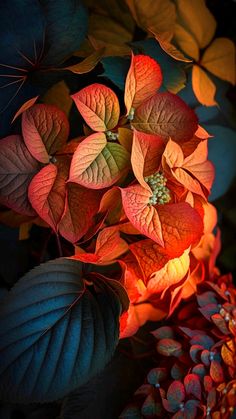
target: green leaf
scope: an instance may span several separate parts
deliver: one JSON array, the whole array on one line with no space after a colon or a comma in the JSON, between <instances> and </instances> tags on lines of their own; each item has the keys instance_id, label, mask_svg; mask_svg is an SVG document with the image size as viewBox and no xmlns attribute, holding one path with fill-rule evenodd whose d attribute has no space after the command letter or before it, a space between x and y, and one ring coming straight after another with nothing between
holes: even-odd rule
<instances>
[{"instance_id":1,"label":"green leaf","mask_svg":"<svg viewBox=\"0 0 236 419\"><path fill-rule=\"evenodd\" d=\"M123 307L119 297L123 298L124 288L115 281L94 277L93 281L86 283L82 277L82 266L80 262L63 258L40 265L21 278L1 304L0 315L0 388L1 398L7 401L24 403L31 402L47 402L63 397L86 382L106 365L110 359L118 342L119 330L119 316Z\"/></svg>"}]
</instances>

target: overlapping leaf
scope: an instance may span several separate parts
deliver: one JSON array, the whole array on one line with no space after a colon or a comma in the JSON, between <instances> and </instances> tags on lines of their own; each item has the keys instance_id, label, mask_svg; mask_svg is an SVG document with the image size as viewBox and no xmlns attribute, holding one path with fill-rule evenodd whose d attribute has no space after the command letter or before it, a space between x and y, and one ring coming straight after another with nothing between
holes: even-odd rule
<instances>
[{"instance_id":1,"label":"overlapping leaf","mask_svg":"<svg viewBox=\"0 0 236 419\"><path fill-rule=\"evenodd\" d=\"M49 164L40 170L34 177L29 186L28 191L28 195L32 206L41 218L52 227L54 231L58 231L58 224L60 221L64 210L66 194L66 187L65 178L62 174L54 164Z\"/></svg>"},{"instance_id":2,"label":"overlapping leaf","mask_svg":"<svg viewBox=\"0 0 236 419\"><path fill-rule=\"evenodd\" d=\"M201 61L201 65L213 74L218 77L235 85L235 48L234 44L230 39L224 38L216 38L206 50L203 55Z\"/></svg>"},{"instance_id":3,"label":"overlapping leaf","mask_svg":"<svg viewBox=\"0 0 236 419\"><path fill-rule=\"evenodd\" d=\"M167 93L158 93L146 101L136 109L134 119L132 122L133 127L139 131L159 135L164 139L168 139L169 137L178 142L186 141L191 139L197 128L197 118L193 111L177 96L169 92Z\"/></svg>"},{"instance_id":4,"label":"overlapping leaf","mask_svg":"<svg viewBox=\"0 0 236 419\"><path fill-rule=\"evenodd\" d=\"M119 328L119 316L123 308L127 309L127 297L124 290L119 283L111 280L104 280L100 277L94 279L90 286L86 285L82 277L82 271L80 262L61 258L37 267L20 280L5 299L0 311L1 329L1 356L0 383L1 399L18 402L42 402L55 400L64 396L87 381L100 370L110 360L118 340Z\"/></svg>"},{"instance_id":5,"label":"overlapping leaf","mask_svg":"<svg viewBox=\"0 0 236 419\"><path fill-rule=\"evenodd\" d=\"M124 147L116 143L107 142L105 134L101 133L95 133L88 137L79 144L73 156L71 164L69 181L74 182L86 187L94 189L101 189L110 186L119 180L119 179L129 167L129 154Z\"/></svg>"},{"instance_id":6,"label":"overlapping leaf","mask_svg":"<svg viewBox=\"0 0 236 419\"><path fill-rule=\"evenodd\" d=\"M136 108L143 102L147 99L154 95L162 84L162 74L161 69L158 63L149 56L139 55L132 55L131 64L127 76L125 86L125 103L128 115L131 109L132 108Z\"/></svg>"},{"instance_id":7,"label":"overlapping leaf","mask_svg":"<svg viewBox=\"0 0 236 419\"><path fill-rule=\"evenodd\" d=\"M51 105L37 104L25 111L22 116L22 129L24 140L31 154L39 161L43 163L48 163L51 155L55 154L67 141L69 133L69 124L65 114L58 108Z\"/></svg>"},{"instance_id":8,"label":"overlapping leaf","mask_svg":"<svg viewBox=\"0 0 236 419\"><path fill-rule=\"evenodd\" d=\"M117 125L120 111L118 99L114 92L109 88L101 84L95 83L81 90L77 94L72 95L72 99L73 99L79 111L85 120L88 125L95 131L104 131L112 129Z\"/></svg>"},{"instance_id":9,"label":"overlapping leaf","mask_svg":"<svg viewBox=\"0 0 236 419\"><path fill-rule=\"evenodd\" d=\"M35 212L30 204L27 193L28 187L33 177L40 169L40 165L30 153L25 145L21 136L13 135L2 140L0 146L0 192L1 190L0 198L0 202L5 205L24 215L35 215Z\"/></svg>"}]
</instances>

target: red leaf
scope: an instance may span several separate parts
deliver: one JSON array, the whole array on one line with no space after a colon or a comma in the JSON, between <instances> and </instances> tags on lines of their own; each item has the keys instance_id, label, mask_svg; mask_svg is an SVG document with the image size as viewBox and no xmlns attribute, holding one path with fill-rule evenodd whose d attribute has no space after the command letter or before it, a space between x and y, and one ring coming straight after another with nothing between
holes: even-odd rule
<instances>
[{"instance_id":1,"label":"red leaf","mask_svg":"<svg viewBox=\"0 0 236 419\"><path fill-rule=\"evenodd\" d=\"M82 186L71 183L67 183L67 193L65 207L64 212L59 224L59 233L69 241L73 243L77 242L80 238L84 236L88 230L93 224L93 218L96 214L98 210L100 204L100 200L102 195L100 191L96 191L82 187Z\"/></svg>"},{"instance_id":2,"label":"red leaf","mask_svg":"<svg viewBox=\"0 0 236 419\"><path fill-rule=\"evenodd\" d=\"M224 381L224 375L222 367L219 361L214 360L211 362L210 371L210 375L213 380L218 383Z\"/></svg>"},{"instance_id":3,"label":"red leaf","mask_svg":"<svg viewBox=\"0 0 236 419\"><path fill-rule=\"evenodd\" d=\"M179 405L185 398L185 391L184 386L180 381L176 380L172 382L168 389L167 394L167 399L172 406L175 407L173 406L179 407Z\"/></svg>"},{"instance_id":4,"label":"red leaf","mask_svg":"<svg viewBox=\"0 0 236 419\"><path fill-rule=\"evenodd\" d=\"M147 184L144 180L144 176L148 176L158 171L161 162L161 158L164 150L164 145L163 141L159 136L155 135L147 134L134 130L133 143L132 147L131 160L132 167L135 175L139 183L146 189L151 190Z\"/></svg>"},{"instance_id":5,"label":"red leaf","mask_svg":"<svg viewBox=\"0 0 236 419\"><path fill-rule=\"evenodd\" d=\"M28 199L28 187L33 177L40 169L40 165L29 152L25 145L21 136L16 135L12 135L1 140L0 147L0 203L10 208L14 209L18 213L31 216L36 214L35 213Z\"/></svg>"},{"instance_id":6,"label":"red leaf","mask_svg":"<svg viewBox=\"0 0 236 419\"><path fill-rule=\"evenodd\" d=\"M36 104L24 112L22 116L22 131L25 143L31 154L39 161L43 163L48 163L51 155L55 154L67 141L69 133L69 123L65 114L65 113L55 106L42 104Z\"/></svg>"},{"instance_id":7,"label":"red leaf","mask_svg":"<svg viewBox=\"0 0 236 419\"><path fill-rule=\"evenodd\" d=\"M72 99L73 99L79 111L88 125L95 131L104 131L113 129L117 125L120 111L119 104L117 97L113 91L109 88L101 84L95 83L81 90L77 94L72 95Z\"/></svg>"},{"instance_id":8,"label":"red leaf","mask_svg":"<svg viewBox=\"0 0 236 419\"><path fill-rule=\"evenodd\" d=\"M125 86L125 103L127 111L127 116L129 113L131 108L137 108L140 104L153 95L157 92L162 83L162 74L161 69L159 65L155 60L148 56L142 55L133 55L132 53L131 64L127 76Z\"/></svg>"},{"instance_id":9,"label":"red leaf","mask_svg":"<svg viewBox=\"0 0 236 419\"><path fill-rule=\"evenodd\" d=\"M149 205L149 199L152 195L152 193L144 188L140 185L135 185L125 189L121 189L123 206L125 211L126 215L131 222L140 232L153 240L163 246L164 245L162 233L162 228L160 219L158 214L155 208L151 205Z\"/></svg>"},{"instance_id":10,"label":"red leaf","mask_svg":"<svg viewBox=\"0 0 236 419\"><path fill-rule=\"evenodd\" d=\"M170 137L177 142L183 142L192 138L198 126L197 118L194 112L178 96L168 92L163 93L158 93L147 100L136 109L135 115L132 123L133 127L139 131L158 135L166 140Z\"/></svg>"},{"instance_id":11,"label":"red leaf","mask_svg":"<svg viewBox=\"0 0 236 419\"><path fill-rule=\"evenodd\" d=\"M192 395L196 397L197 399L201 400L201 386L200 381L198 375L194 374L189 374L185 376L184 380L184 384L187 395Z\"/></svg>"},{"instance_id":12,"label":"red leaf","mask_svg":"<svg viewBox=\"0 0 236 419\"><path fill-rule=\"evenodd\" d=\"M61 175L58 171L57 167L53 163L46 166L34 177L29 186L28 195L32 206L42 219L49 224L54 231L58 231L58 224L60 221L63 214L65 203L66 194L66 190L65 177Z\"/></svg>"},{"instance_id":13,"label":"red leaf","mask_svg":"<svg viewBox=\"0 0 236 419\"><path fill-rule=\"evenodd\" d=\"M159 354L166 356L172 356L179 357L182 353L182 347L181 343L173 339L169 338L163 338L165 339L161 339L157 344L157 350Z\"/></svg>"},{"instance_id":14,"label":"red leaf","mask_svg":"<svg viewBox=\"0 0 236 419\"><path fill-rule=\"evenodd\" d=\"M74 182L86 187L93 189L101 189L110 186L119 180L123 173L128 170L130 155L123 146L115 143L107 142L106 137L104 133L95 133L88 137L79 144L73 156L71 164L69 181Z\"/></svg>"}]
</instances>

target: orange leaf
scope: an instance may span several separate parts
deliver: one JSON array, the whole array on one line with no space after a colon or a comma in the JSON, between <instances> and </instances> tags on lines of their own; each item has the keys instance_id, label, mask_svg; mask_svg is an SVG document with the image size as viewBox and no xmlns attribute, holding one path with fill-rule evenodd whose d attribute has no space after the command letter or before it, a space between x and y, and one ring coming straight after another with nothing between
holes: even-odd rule
<instances>
[{"instance_id":1,"label":"orange leaf","mask_svg":"<svg viewBox=\"0 0 236 419\"><path fill-rule=\"evenodd\" d=\"M174 26L175 20L175 7L173 3L169 0L156 0L153 3L153 0L126 0L132 14L138 25L145 30L150 28L158 32L172 31Z\"/></svg>"},{"instance_id":2,"label":"orange leaf","mask_svg":"<svg viewBox=\"0 0 236 419\"><path fill-rule=\"evenodd\" d=\"M128 218L135 227L143 234L152 239L156 242L163 246L164 244L162 234L162 229L160 220L158 214L156 210L153 206L149 204L149 198L153 195L149 190L145 189L140 185L134 185L136 186L131 186L125 189L121 189L122 199L124 210Z\"/></svg>"},{"instance_id":3,"label":"orange leaf","mask_svg":"<svg viewBox=\"0 0 236 419\"><path fill-rule=\"evenodd\" d=\"M64 81L65 80L61 80L61 81L57 83L47 90L47 91L44 96L43 94L42 100L44 104L53 105L57 106L58 107L62 110L64 111L68 118L73 102L70 96L70 90Z\"/></svg>"},{"instance_id":4,"label":"orange leaf","mask_svg":"<svg viewBox=\"0 0 236 419\"><path fill-rule=\"evenodd\" d=\"M34 105L37 100L39 96L36 96L26 101L18 110L15 114L11 122L12 124L15 121L18 116L19 116L25 111L29 108Z\"/></svg>"},{"instance_id":5,"label":"orange leaf","mask_svg":"<svg viewBox=\"0 0 236 419\"><path fill-rule=\"evenodd\" d=\"M104 54L105 48L101 48L97 50L96 50L82 61L79 63L61 69L63 70L67 70L72 72L76 74L83 74L92 71L96 66Z\"/></svg>"},{"instance_id":6,"label":"orange leaf","mask_svg":"<svg viewBox=\"0 0 236 419\"><path fill-rule=\"evenodd\" d=\"M136 108L143 102L155 94L161 85L163 80L162 75L161 69L159 65L155 60L148 56L142 55L133 55L132 53L131 63L126 79L125 87L125 91L124 98L127 111L127 116L130 112L131 108Z\"/></svg>"},{"instance_id":7,"label":"orange leaf","mask_svg":"<svg viewBox=\"0 0 236 419\"><path fill-rule=\"evenodd\" d=\"M140 184L145 188L151 191L150 187L148 185L144 180L144 176L148 176L154 173L159 169L161 161L161 157L164 150L164 143L162 139L157 135L147 134L134 130L133 144L132 148L131 161L132 167L135 175Z\"/></svg>"},{"instance_id":8,"label":"orange leaf","mask_svg":"<svg viewBox=\"0 0 236 419\"><path fill-rule=\"evenodd\" d=\"M196 61L198 61L199 57L199 48L196 40L192 35L192 34L188 32L185 28L178 23L175 26L174 40L182 51L192 58Z\"/></svg>"},{"instance_id":9,"label":"orange leaf","mask_svg":"<svg viewBox=\"0 0 236 419\"><path fill-rule=\"evenodd\" d=\"M194 65L192 71L192 85L194 93L200 103L206 106L213 106L217 104L215 100L216 87L212 80L209 77L204 70L201 69L198 65Z\"/></svg>"},{"instance_id":10,"label":"orange leaf","mask_svg":"<svg viewBox=\"0 0 236 419\"><path fill-rule=\"evenodd\" d=\"M121 127L119 128L118 129L118 139L120 144L130 153L131 153L133 137L133 131L130 129Z\"/></svg>"},{"instance_id":11,"label":"orange leaf","mask_svg":"<svg viewBox=\"0 0 236 419\"><path fill-rule=\"evenodd\" d=\"M74 182L86 187L94 189L101 189L110 186L119 180L125 171L129 170L129 164L130 156L124 147L116 143L107 142L106 137L104 133L95 133L88 137L79 144L72 158L71 164L69 181Z\"/></svg>"},{"instance_id":12,"label":"orange leaf","mask_svg":"<svg viewBox=\"0 0 236 419\"><path fill-rule=\"evenodd\" d=\"M185 29L190 33L191 33L196 40L200 49L205 48L209 44L213 37L215 33L216 27L216 23L215 19L211 13L206 6L205 0L177 0L176 3L178 16L178 20Z\"/></svg>"},{"instance_id":13,"label":"orange leaf","mask_svg":"<svg viewBox=\"0 0 236 419\"><path fill-rule=\"evenodd\" d=\"M235 47L234 42L227 38L216 38L206 50L203 55L201 61L201 65L213 74L218 77L235 85Z\"/></svg>"},{"instance_id":14,"label":"orange leaf","mask_svg":"<svg viewBox=\"0 0 236 419\"><path fill-rule=\"evenodd\" d=\"M100 200L102 195L100 191L96 191L82 187L82 186L71 183L67 183L67 193L65 205L64 212L59 224L59 231L62 236L72 243L76 242L87 233L88 229L93 225L93 218L96 214L99 208Z\"/></svg>"},{"instance_id":15,"label":"orange leaf","mask_svg":"<svg viewBox=\"0 0 236 419\"><path fill-rule=\"evenodd\" d=\"M165 33L154 33L154 35L159 44L164 51L173 58L178 61L185 62L192 62L192 59L190 59L184 56L184 55L176 46L172 44L169 38L169 32Z\"/></svg>"},{"instance_id":16,"label":"orange leaf","mask_svg":"<svg viewBox=\"0 0 236 419\"><path fill-rule=\"evenodd\" d=\"M170 137L176 141L181 142L191 139L197 129L197 118L193 110L189 108L181 98L169 92L158 93L147 100L137 108L132 123L133 127L139 131L158 135L167 140Z\"/></svg>"},{"instance_id":17,"label":"orange leaf","mask_svg":"<svg viewBox=\"0 0 236 419\"><path fill-rule=\"evenodd\" d=\"M54 231L58 231L58 224L60 221L64 210L66 194L65 178L58 171L57 167L53 164L49 164L40 170L30 183L28 191L29 199L32 206L42 219L49 224Z\"/></svg>"},{"instance_id":18,"label":"orange leaf","mask_svg":"<svg viewBox=\"0 0 236 419\"><path fill-rule=\"evenodd\" d=\"M39 161L43 163L48 163L51 155L55 154L67 141L69 133L69 123L65 114L65 113L58 108L52 105L37 104L23 112L22 118L22 131L25 143L31 154Z\"/></svg>"},{"instance_id":19,"label":"orange leaf","mask_svg":"<svg viewBox=\"0 0 236 419\"><path fill-rule=\"evenodd\" d=\"M187 273L189 269L190 260L189 257L189 248L179 257L175 258L168 261L163 268L153 273L147 284L147 293L158 293L164 290L170 286L179 282Z\"/></svg>"},{"instance_id":20,"label":"orange leaf","mask_svg":"<svg viewBox=\"0 0 236 419\"><path fill-rule=\"evenodd\" d=\"M112 129L117 125L120 111L118 99L114 92L109 88L101 84L95 83L81 90L77 94L72 95L72 99L73 99L79 111L88 125L95 131L104 131Z\"/></svg>"}]
</instances>

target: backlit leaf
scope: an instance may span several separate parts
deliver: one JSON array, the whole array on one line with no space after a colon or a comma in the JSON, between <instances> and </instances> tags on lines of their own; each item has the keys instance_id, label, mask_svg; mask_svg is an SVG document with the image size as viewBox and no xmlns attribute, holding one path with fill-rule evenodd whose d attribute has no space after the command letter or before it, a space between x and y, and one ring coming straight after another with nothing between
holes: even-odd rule
<instances>
[{"instance_id":1,"label":"backlit leaf","mask_svg":"<svg viewBox=\"0 0 236 419\"><path fill-rule=\"evenodd\" d=\"M18 110L15 114L12 120L12 124L16 119L17 117L18 119L18 115L19 116L25 111L29 108L34 105L37 100L39 96L36 96L26 101Z\"/></svg>"},{"instance_id":2,"label":"backlit leaf","mask_svg":"<svg viewBox=\"0 0 236 419\"><path fill-rule=\"evenodd\" d=\"M127 111L127 116L129 113L131 108L136 108L143 102L147 99L154 95L162 84L162 74L161 69L159 65L155 60L148 56L142 55L133 55L132 53L131 64L127 76L125 86L125 103Z\"/></svg>"},{"instance_id":3,"label":"backlit leaf","mask_svg":"<svg viewBox=\"0 0 236 419\"><path fill-rule=\"evenodd\" d=\"M154 4L152 0L146 0L142 1L136 0L126 0L126 4L127 3L134 18L138 25L145 30L151 29L160 32L171 31L173 28L175 20L175 7L173 3L169 0L156 0Z\"/></svg>"},{"instance_id":4,"label":"backlit leaf","mask_svg":"<svg viewBox=\"0 0 236 419\"><path fill-rule=\"evenodd\" d=\"M129 167L129 162L130 156L124 147L116 143L107 142L105 134L101 133L95 133L88 137L79 144L73 156L71 164L69 181L74 182L86 187L94 189L101 189L110 186L119 180L122 175Z\"/></svg>"},{"instance_id":5,"label":"backlit leaf","mask_svg":"<svg viewBox=\"0 0 236 419\"><path fill-rule=\"evenodd\" d=\"M167 140L170 137L177 142L186 141L192 138L193 135L197 128L197 118L195 114L177 95L168 92L166 93L158 93L146 101L136 109L134 119L132 122L133 127L139 131L158 135Z\"/></svg>"},{"instance_id":6,"label":"backlit leaf","mask_svg":"<svg viewBox=\"0 0 236 419\"><path fill-rule=\"evenodd\" d=\"M201 61L201 65L216 76L220 78L233 84L235 84L235 47L233 41L227 38L216 38L206 50L203 55Z\"/></svg>"},{"instance_id":7,"label":"backlit leaf","mask_svg":"<svg viewBox=\"0 0 236 419\"><path fill-rule=\"evenodd\" d=\"M177 407L183 401L185 397L185 393L184 386L180 381L176 380L170 384L170 385L167 392L167 398L172 407L176 406Z\"/></svg>"},{"instance_id":8,"label":"backlit leaf","mask_svg":"<svg viewBox=\"0 0 236 419\"><path fill-rule=\"evenodd\" d=\"M206 106L213 106L217 104L216 100L215 102L216 87L215 85L206 72L197 65L194 65L192 71L192 85L194 93L196 97L200 103Z\"/></svg>"},{"instance_id":9,"label":"backlit leaf","mask_svg":"<svg viewBox=\"0 0 236 419\"><path fill-rule=\"evenodd\" d=\"M187 0L177 0L176 3L177 8L178 20L181 24L187 31L191 33L196 40L200 49L205 48L209 44L213 37L216 29L216 22L214 17L206 6L205 0L193 0L190 2Z\"/></svg>"},{"instance_id":10,"label":"backlit leaf","mask_svg":"<svg viewBox=\"0 0 236 419\"><path fill-rule=\"evenodd\" d=\"M61 235L69 241L73 243L77 242L80 238L86 234L88 230L93 224L93 218L96 214L99 208L100 201L101 197L101 192L88 189L76 184L72 183L68 183L67 186L66 198L64 212L61 219L59 223L59 231Z\"/></svg>"},{"instance_id":11,"label":"backlit leaf","mask_svg":"<svg viewBox=\"0 0 236 419\"><path fill-rule=\"evenodd\" d=\"M1 204L5 205L24 215L35 215L35 212L30 204L27 193L29 185L33 177L40 169L40 165L29 152L23 141L22 137L17 135L12 135L1 140L0 147L0 200Z\"/></svg>"},{"instance_id":12,"label":"backlit leaf","mask_svg":"<svg viewBox=\"0 0 236 419\"><path fill-rule=\"evenodd\" d=\"M214 382L218 382L217 383L225 381L224 380L224 376L223 369L219 361L214 360L211 362L210 371L210 375Z\"/></svg>"},{"instance_id":13,"label":"backlit leaf","mask_svg":"<svg viewBox=\"0 0 236 419\"><path fill-rule=\"evenodd\" d=\"M60 173L57 168L54 164L49 164L40 170L30 183L28 190L28 195L32 206L41 218L47 223L51 226L54 231L57 231L58 227L58 224L61 219L64 210L66 194L65 178Z\"/></svg>"},{"instance_id":14,"label":"backlit leaf","mask_svg":"<svg viewBox=\"0 0 236 419\"><path fill-rule=\"evenodd\" d=\"M23 277L11 291L1 305L0 315L1 325L1 360L0 381L1 397L5 400L24 403L29 402L42 402L55 400L63 397L71 391L83 384L104 367L111 357L118 341L119 325L119 316L122 309L118 289L119 284L113 285L114 281L95 278L92 284L87 286L82 278L82 270L79 262L62 258L39 266Z\"/></svg>"},{"instance_id":15,"label":"backlit leaf","mask_svg":"<svg viewBox=\"0 0 236 419\"><path fill-rule=\"evenodd\" d=\"M112 129L117 125L120 111L118 99L114 92L109 88L101 84L95 83L81 90L77 94L72 95L72 99L73 99L79 111L89 126L91 128L95 131L104 131Z\"/></svg>"},{"instance_id":16,"label":"backlit leaf","mask_svg":"<svg viewBox=\"0 0 236 419\"><path fill-rule=\"evenodd\" d=\"M173 58L178 61L187 62L192 62L192 60L184 56L184 55L176 46L171 43L171 34L168 32L166 33L154 33L155 37L159 43L162 49L169 55Z\"/></svg>"},{"instance_id":17,"label":"backlit leaf","mask_svg":"<svg viewBox=\"0 0 236 419\"><path fill-rule=\"evenodd\" d=\"M25 143L31 154L39 161L43 163L48 163L50 156L56 153L67 141L69 133L69 124L65 114L58 108L52 105L37 104L24 112L22 116L22 131Z\"/></svg>"},{"instance_id":18,"label":"backlit leaf","mask_svg":"<svg viewBox=\"0 0 236 419\"><path fill-rule=\"evenodd\" d=\"M145 188L149 190L149 186L147 184L144 180L144 176L148 176L158 171L160 166L161 161L161 157L164 150L164 143L162 139L158 135L148 134L134 130L133 143L132 147L131 160L132 167L135 175L140 184Z\"/></svg>"}]
</instances>

